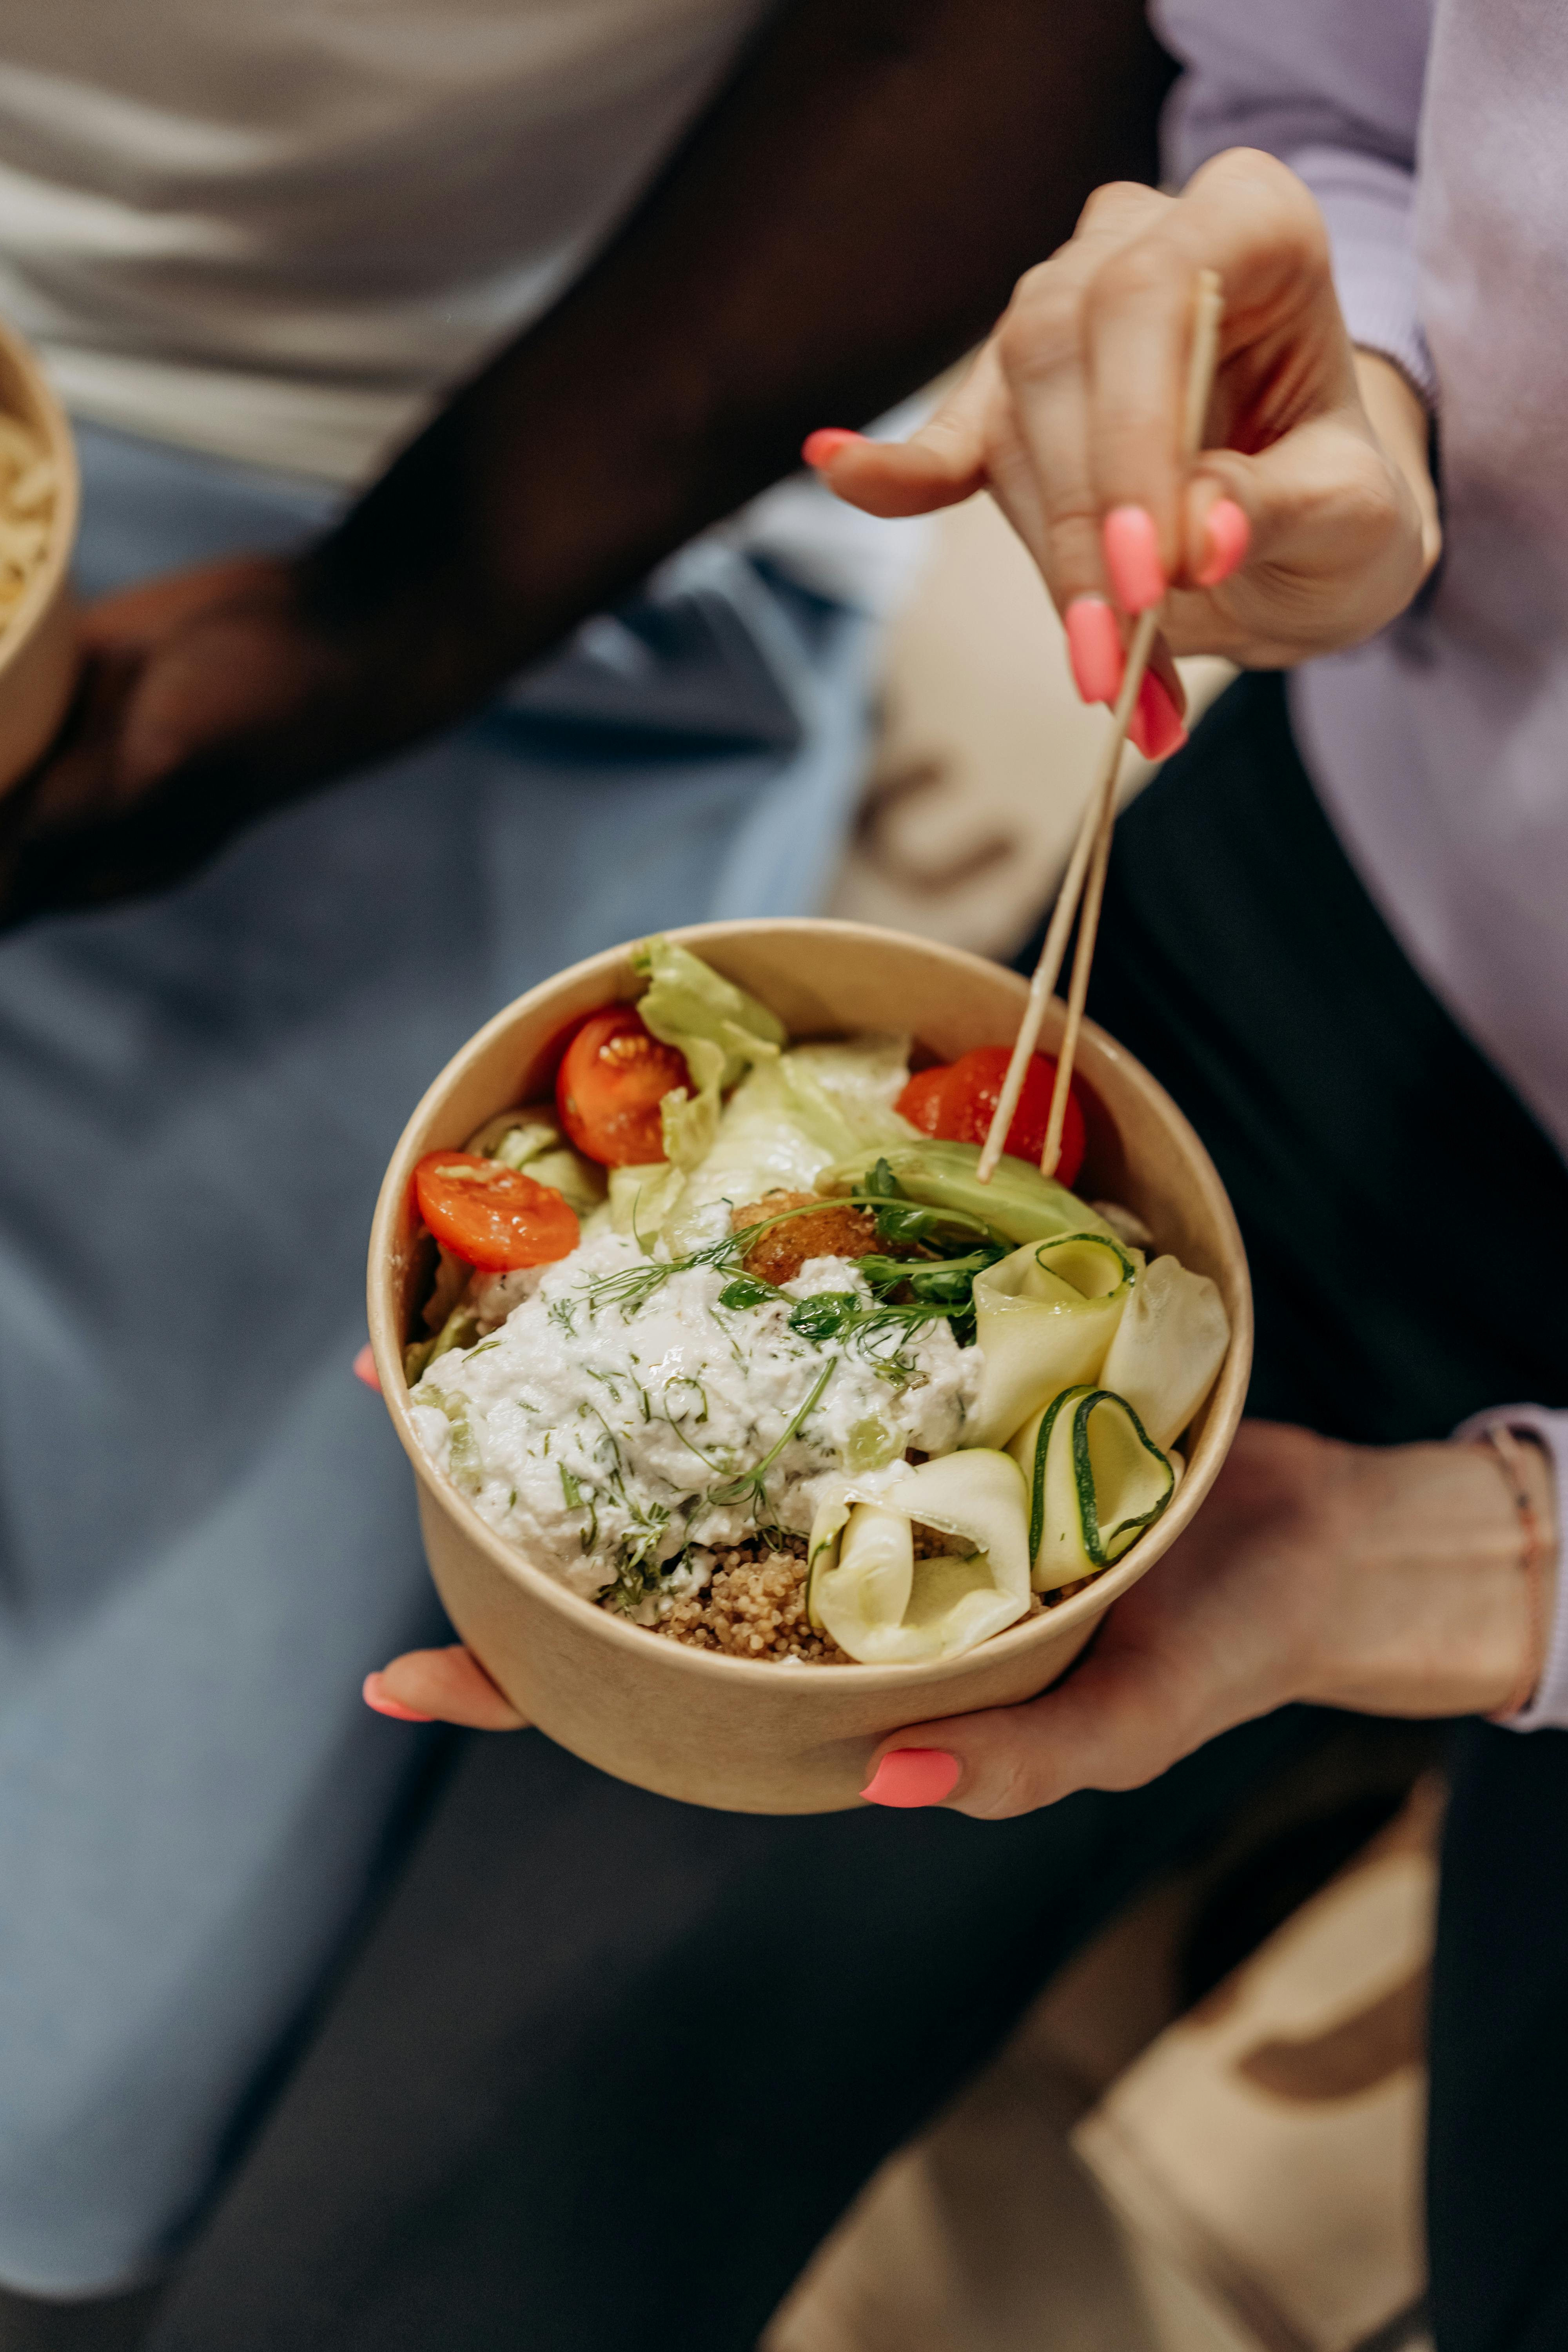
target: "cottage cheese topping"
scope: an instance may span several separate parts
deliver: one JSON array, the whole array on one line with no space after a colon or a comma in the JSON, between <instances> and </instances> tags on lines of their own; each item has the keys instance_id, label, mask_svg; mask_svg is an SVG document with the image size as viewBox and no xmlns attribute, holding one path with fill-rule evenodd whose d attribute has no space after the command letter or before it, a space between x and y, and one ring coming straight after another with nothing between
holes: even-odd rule
<instances>
[{"instance_id":1,"label":"cottage cheese topping","mask_svg":"<svg viewBox=\"0 0 1568 2352\"><path fill-rule=\"evenodd\" d=\"M551 1268L491 1337L433 1362L413 1392L414 1420L427 1454L472 1500L487 1521L586 1599L616 1584L620 1603L647 1621L711 1572L708 1547L737 1543L762 1525L805 1534L826 1480L847 1470L860 1478L900 1464L908 1446L933 1454L952 1449L978 1389L980 1350L959 1348L945 1322L816 1342L789 1327L792 1306L822 1292L852 1292L868 1307L873 1297L849 1260L814 1259L777 1298L759 1306L721 1306L729 1274L704 1264L671 1272L642 1302L595 1296L595 1285L649 1267L634 1241L605 1234Z\"/></svg>"}]
</instances>

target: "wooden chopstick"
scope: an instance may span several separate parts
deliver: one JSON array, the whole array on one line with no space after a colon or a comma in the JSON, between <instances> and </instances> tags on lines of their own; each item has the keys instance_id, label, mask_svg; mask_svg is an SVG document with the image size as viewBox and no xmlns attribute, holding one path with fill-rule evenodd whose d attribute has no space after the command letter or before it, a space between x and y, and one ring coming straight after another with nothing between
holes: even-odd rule
<instances>
[{"instance_id":1,"label":"wooden chopstick","mask_svg":"<svg viewBox=\"0 0 1568 2352\"><path fill-rule=\"evenodd\" d=\"M1083 815L1037 968L1008 1068L977 1169L979 1180L989 1182L1001 1156L1059 971L1075 915L1082 908L1066 1016L1040 1168L1052 1176L1059 1160L1063 1129L1095 942L1115 815L1115 785L1127 730L1163 615L1163 604L1146 610L1136 623L1105 749ZM1184 402L1183 450L1190 462L1199 452L1217 358L1223 298L1218 274L1207 269L1198 272Z\"/></svg>"}]
</instances>

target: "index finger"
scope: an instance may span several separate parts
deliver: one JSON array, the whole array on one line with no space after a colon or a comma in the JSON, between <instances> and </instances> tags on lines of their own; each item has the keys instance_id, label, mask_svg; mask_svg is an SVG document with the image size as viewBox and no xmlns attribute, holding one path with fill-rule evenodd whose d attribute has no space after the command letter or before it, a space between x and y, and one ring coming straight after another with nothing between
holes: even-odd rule
<instances>
[{"instance_id":1,"label":"index finger","mask_svg":"<svg viewBox=\"0 0 1568 2352\"><path fill-rule=\"evenodd\" d=\"M1200 270L1213 269L1220 279L1223 299L1219 367L1232 374L1231 400L1244 403L1248 439L1269 440L1342 401L1352 380L1350 345L1334 295L1326 231L1313 198L1297 176L1273 157L1237 149L1205 166L1177 202L1105 261L1087 292L1084 324L1091 411L1089 465L1100 515L1126 507L1141 508L1152 518L1164 579L1183 577L1185 554L1182 499L1190 466L1184 446L1185 389Z\"/></svg>"}]
</instances>

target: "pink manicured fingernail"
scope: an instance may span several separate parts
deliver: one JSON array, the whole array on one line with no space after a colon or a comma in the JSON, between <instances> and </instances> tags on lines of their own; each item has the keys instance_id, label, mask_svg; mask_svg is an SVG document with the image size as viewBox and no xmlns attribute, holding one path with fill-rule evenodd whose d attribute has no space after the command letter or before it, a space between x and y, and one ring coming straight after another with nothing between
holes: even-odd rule
<instances>
[{"instance_id":1,"label":"pink manicured fingernail","mask_svg":"<svg viewBox=\"0 0 1568 2352\"><path fill-rule=\"evenodd\" d=\"M355 1355L352 1367L354 1377L377 1393L382 1392L382 1385L371 1345L367 1341Z\"/></svg>"},{"instance_id":2,"label":"pink manicured fingernail","mask_svg":"<svg viewBox=\"0 0 1568 2352\"><path fill-rule=\"evenodd\" d=\"M1250 524L1245 512L1234 499L1222 498L1210 509L1205 520L1205 549L1203 565L1194 576L1197 586L1207 588L1216 586L1232 574L1245 560L1250 542Z\"/></svg>"},{"instance_id":3,"label":"pink manicured fingernail","mask_svg":"<svg viewBox=\"0 0 1568 2352\"><path fill-rule=\"evenodd\" d=\"M1106 562L1117 599L1126 613L1133 615L1159 603L1165 593L1166 583L1160 560L1157 531L1152 516L1141 507L1127 505L1113 509L1106 517L1101 532Z\"/></svg>"},{"instance_id":4,"label":"pink manicured fingernail","mask_svg":"<svg viewBox=\"0 0 1568 2352\"><path fill-rule=\"evenodd\" d=\"M843 428L820 428L809 434L802 446L802 457L808 466L819 467L828 465L847 446L862 441L867 437L857 432Z\"/></svg>"},{"instance_id":5,"label":"pink manicured fingernail","mask_svg":"<svg viewBox=\"0 0 1568 2352\"><path fill-rule=\"evenodd\" d=\"M1130 739L1146 758L1163 761L1187 740L1187 730L1173 700L1164 684L1152 670L1142 677L1128 730Z\"/></svg>"},{"instance_id":6,"label":"pink manicured fingernail","mask_svg":"<svg viewBox=\"0 0 1568 2352\"><path fill-rule=\"evenodd\" d=\"M1107 599L1086 593L1071 601L1064 619L1072 675L1081 698L1088 703L1113 703L1121 683L1124 667L1124 656L1116 617Z\"/></svg>"},{"instance_id":7,"label":"pink manicured fingernail","mask_svg":"<svg viewBox=\"0 0 1568 2352\"><path fill-rule=\"evenodd\" d=\"M411 1709L384 1692L381 1686L383 1678L379 1672L373 1672L365 1677L362 1689L362 1696L365 1706L384 1716L410 1723L425 1723L437 1719L431 1716Z\"/></svg>"},{"instance_id":8,"label":"pink manicured fingernail","mask_svg":"<svg viewBox=\"0 0 1568 2352\"><path fill-rule=\"evenodd\" d=\"M954 1756L940 1749L905 1748L884 1755L868 1786L860 1793L866 1801L895 1809L916 1809L938 1805L950 1794L959 1780L962 1766Z\"/></svg>"}]
</instances>

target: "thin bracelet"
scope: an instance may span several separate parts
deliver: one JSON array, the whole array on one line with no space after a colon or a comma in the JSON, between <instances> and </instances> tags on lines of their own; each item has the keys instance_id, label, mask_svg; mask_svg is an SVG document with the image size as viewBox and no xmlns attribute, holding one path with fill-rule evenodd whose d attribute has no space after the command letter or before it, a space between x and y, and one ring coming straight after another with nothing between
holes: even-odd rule
<instances>
[{"instance_id":1,"label":"thin bracelet","mask_svg":"<svg viewBox=\"0 0 1568 2352\"><path fill-rule=\"evenodd\" d=\"M1547 1537L1530 1495L1522 1444L1511 1430L1500 1424L1485 1430L1481 1440L1490 1450L1504 1476L1520 1521L1523 1542L1520 1566L1526 1580L1530 1636L1521 1682L1503 1706L1488 1718L1500 1723L1522 1711L1535 1694L1544 1667L1545 1639L1542 1572L1548 1548Z\"/></svg>"}]
</instances>

